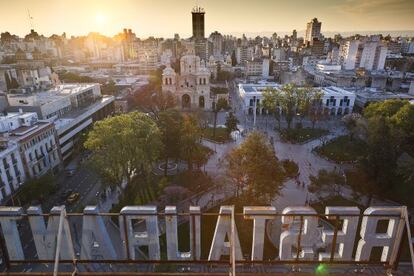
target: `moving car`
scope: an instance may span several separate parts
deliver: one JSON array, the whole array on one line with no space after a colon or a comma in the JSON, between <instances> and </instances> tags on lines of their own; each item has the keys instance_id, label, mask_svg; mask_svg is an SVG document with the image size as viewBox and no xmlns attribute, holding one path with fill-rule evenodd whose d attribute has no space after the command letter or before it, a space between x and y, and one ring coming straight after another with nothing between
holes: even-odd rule
<instances>
[{"instance_id":1,"label":"moving car","mask_svg":"<svg viewBox=\"0 0 414 276\"><path fill-rule=\"evenodd\" d=\"M80 196L80 193L76 192L74 192L70 194L66 200L66 201L68 204L72 204L78 200Z\"/></svg>"}]
</instances>

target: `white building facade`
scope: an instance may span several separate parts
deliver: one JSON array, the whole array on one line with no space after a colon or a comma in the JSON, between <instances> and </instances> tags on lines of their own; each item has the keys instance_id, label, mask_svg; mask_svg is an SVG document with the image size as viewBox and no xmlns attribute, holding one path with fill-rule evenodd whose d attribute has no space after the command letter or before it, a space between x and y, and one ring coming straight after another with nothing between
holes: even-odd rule
<instances>
[{"instance_id":1,"label":"white building facade","mask_svg":"<svg viewBox=\"0 0 414 276\"><path fill-rule=\"evenodd\" d=\"M323 108L325 113L331 115L344 115L352 112L355 102L356 95L353 93L338 87L331 86L329 87L322 87L319 89L323 92L322 102ZM240 99L243 103L243 109L245 114L253 114L255 109L257 114L266 114L267 112L261 103L263 100L263 92L267 89L275 89L277 90L281 88L280 84L269 82L260 82L256 84L238 84L238 91Z\"/></svg>"},{"instance_id":2,"label":"white building facade","mask_svg":"<svg viewBox=\"0 0 414 276\"><path fill-rule=\"evenodd\" d=\"M7 141L3 141L0 146L0 197L0 202L4 202L4 200L14 193L14 191L18 190L26 178L22 161L20 157L18 145L15 143Z\"/></svg>"}]
</instances>

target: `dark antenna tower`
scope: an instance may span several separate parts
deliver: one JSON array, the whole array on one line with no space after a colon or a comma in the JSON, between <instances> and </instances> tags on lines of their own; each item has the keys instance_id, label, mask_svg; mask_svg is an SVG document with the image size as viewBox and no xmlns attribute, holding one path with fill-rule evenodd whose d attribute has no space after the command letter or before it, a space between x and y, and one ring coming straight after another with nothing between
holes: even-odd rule
<instances>
[{"instance_id":1,"label":"dark antenna tower","mask_svg":"<svg viewBox=\"0 0 414 276\"><path fill-rule=\"evenodd\" d=\"M34 19L31 15L29 9L27 9L27 13L30 27L31 30L34 30Z\"/></svg>"}]
</instances>

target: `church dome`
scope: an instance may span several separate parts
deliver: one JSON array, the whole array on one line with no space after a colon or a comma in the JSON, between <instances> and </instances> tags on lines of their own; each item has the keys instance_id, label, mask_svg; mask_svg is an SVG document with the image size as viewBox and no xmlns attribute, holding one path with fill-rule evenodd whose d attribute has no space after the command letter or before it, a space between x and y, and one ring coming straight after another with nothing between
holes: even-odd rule
<instances>
[{"instance_id":1,"label":"church dome","mask_svg":"<svg viewBox=\"0 0 414 276\"><path fill-rule=\"evenodd\" d=\"M173 68L169 65L167 65L167 66L163 71L162 75L164 76L169 75L174 75L176 74Z\"/></svg>"}]
</instances>

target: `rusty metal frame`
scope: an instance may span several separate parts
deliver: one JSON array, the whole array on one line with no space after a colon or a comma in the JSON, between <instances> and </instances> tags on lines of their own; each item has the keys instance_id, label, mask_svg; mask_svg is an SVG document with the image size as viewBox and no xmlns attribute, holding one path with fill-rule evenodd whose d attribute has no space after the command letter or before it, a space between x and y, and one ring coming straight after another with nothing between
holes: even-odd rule
<instances>
[{"instance_id":1,"label":"rusty metal frame","mask_svg":"<svg viewBox=\"0 0 414 276\"><path fill-rule=\"evenodd\" d=\"M236 260L235 256L231 256L230 260L220 260L216 261L210 260L197 260L196 255L195 218L196 214L190 213L165 214L163 211L155 213L141 214L149 216L188 216L193 224L192 235L192 244L193 260L133 260L130 256L127 224L126 220L127 214L115 213L109 213L87 214L91 216L123 217L124 231L125 238L126 258L113 260L104 259L98 260L85 260L81 259L67 260L59 260L60 264L79 264L127 264L131 265L136 264L178 264L198 264L221 265L227 265L231 269L233 265L253 264L272 265L298 265L296 264L309 265L327 264L380 266L386 269L398 268L400 254L398 252L395 263L376 261L344 261L335 259L336 243L340 217L359 217L360 219L364 217L377 217L387 219L393 217L397 217L404 220L400 215L378 215L350 214L328 215L335 218L334 230L334 234L331 247L331 255L329 260L320 261L318 260L300 260L301 242L301 237L303 233L304 217L315 217L327 219L327 214L284 214L280 213L274 214L275 218L284 216L293 217L300 217L300 228L297 243L297 248L296 257L291 260ZM47 264L54 263L56 260L42 260L36 259L14 260L10 260L3 235L1 233L0 238L0 247L3 253L3 258L8 272L12 265L31 264ZM197 214L197 216L230 216L235 224L235 217L244 216L244 214L232 212L231 214L207 213ZM59 216L59 214L48 214L34 215L22 214L21 217L38 216L42 216L46 218L50 216ZM76 275L105 275L105 273L83 272L77 272ZM65 217L79 217L84 216L84 213L67 213ZM24 273L24 275L53 275L50 273ZM184 273L184 275L207 275L203 272L199 273L192 272L190 273ZM151 275L151 273L133 273L126 274L129 275ZM6 272L9 275L23 275L22 273ZM222 273L208 273L208 275L225 275ZM249 214L257 216L269 216L266 214ZM241 275L251 275L254 273L237 273ZM121 275L126 275L121 272L111 273ZM163 275L163 273L158 273L155 275ZM176 273L168 273L168 275L173 275ZM231 250L231 254L234 254L234 250ZM59 273L59 275L65 275L65 273ZM402 244L402 238L399 242ZM401 245L398 250L401 251Z\"/></svg>"}]
</instances>

